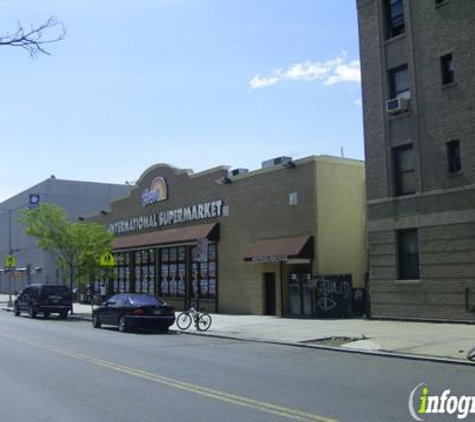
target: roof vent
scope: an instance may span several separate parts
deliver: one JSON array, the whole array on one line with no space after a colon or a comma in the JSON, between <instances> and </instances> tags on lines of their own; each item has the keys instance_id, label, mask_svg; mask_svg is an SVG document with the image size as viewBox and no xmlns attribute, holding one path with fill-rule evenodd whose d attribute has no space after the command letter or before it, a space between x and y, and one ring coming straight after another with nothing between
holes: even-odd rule
<instances>
[{"instance_id":1,"label":"roof vent","mask_svg":"<svg viewBox=\"0 0 475 422\"><path fill-rule=\"evenodd\" d=\"M242 168L238 168L229 171L229 176L236 176L248 173L249 171L248 169Z\"/></svg>"},{"instance_id":2,"label":"roof vent","mask_svg":"<svg viewBox=\"0 0 475 422\"><path fill-rule=\"evenodd\" d=\"M283 156L281 157L279 157L268 160L262 162L262 168L266 168L271 167L277 165L281 165L283 164L292 162L292 158L291 157Z\"/></svg>"}]
</instances>

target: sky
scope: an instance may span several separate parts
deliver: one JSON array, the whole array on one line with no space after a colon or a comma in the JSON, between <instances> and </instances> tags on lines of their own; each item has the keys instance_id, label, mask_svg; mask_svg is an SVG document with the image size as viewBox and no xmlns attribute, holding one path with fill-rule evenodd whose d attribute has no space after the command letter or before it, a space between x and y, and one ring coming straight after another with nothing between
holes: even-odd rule
<instances>
[{"instance_id":1,"label":"sky","mask_svg":"<svg viewBox=\"0 0 475 422\"><path fill-rule=\"evenodd\" d=\"M22 48L0 47L0 135L1 139L0 202L54 175L60 179L116 183L134 182L151 165L163 163L200 172L220 165L253 170L260 168L262 161L279 156L290 156L297 159L313 155L333 155L364 159L356 0L87 0L75 1L53 0L0 0L0 35L14 31L18 24L38 26L53 15L67 27L66 39L46 47L51 54L32 58Z\"/></svg>"}]
</instances>

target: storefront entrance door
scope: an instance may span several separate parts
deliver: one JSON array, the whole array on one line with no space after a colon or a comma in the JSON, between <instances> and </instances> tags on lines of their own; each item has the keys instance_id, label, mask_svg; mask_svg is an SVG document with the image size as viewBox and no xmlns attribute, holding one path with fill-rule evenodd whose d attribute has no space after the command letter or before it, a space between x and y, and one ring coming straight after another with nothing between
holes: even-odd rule
<instances>
[{"instance_id":1,"label":"storefront entrance door","mask_svg":"<svg viewBox=\"0 0 475 422\"><path fill-rule=\"evenodd\" d=\"M290 314L296 316L303 316L308 317L313 316L312 311L312 304L313 300L312 296L312 292L309 281L306 276L306 274L295 274L295 277L291 278L289 286L289 296Z\"/></svg>"},{"instance_id":2,"label":"storefront entrance door","mask_svg":"<svg viewBox=\"0 0 475 422\"><path fill-rule=\"evenodd\" d=\"M276 315L276 273L264 273L263 276L264 281L265 299L264 297L265 303L265 315Z\"/></svg>"}]
</instances>

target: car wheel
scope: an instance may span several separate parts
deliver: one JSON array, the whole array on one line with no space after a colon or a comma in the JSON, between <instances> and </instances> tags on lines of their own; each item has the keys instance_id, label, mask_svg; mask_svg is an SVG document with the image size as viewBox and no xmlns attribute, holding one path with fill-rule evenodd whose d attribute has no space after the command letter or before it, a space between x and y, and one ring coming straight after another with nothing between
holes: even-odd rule
<instances>
[{"instance_id":1,"label":"car wheel","mask_svg":"<svg viewBox=\"0 0 475 422\"><path fill-rule=\"evenodd\" d=\"M37 313L36 309L32 306L30 306L29 309L28 313L30 318L35 319L37 317Z\"/></svg>"},{"instance_id":2,"label":"car wheel","mask_svg":"<svg viewBox=\"0 0 475 422\"><path fill-rule=\"evenodd\" d=\"M19 311L17 306L15 306L14 309L14 316L18 317L19 315L20 317L20 311Z\"/></svg>"},{"instance_id":3,"label":"car wheel","mask_svg":"<svg viewBox=\"0 0 475 422\"><path fill-rule=\"evenodd\" d=\"M118 327L120 332L127 332L128 330L128 326L127 328L125 317L123 316L122 315L119 319L118 323Z\"/></svg>"},{"instance_id":4,"label":"car wheel","mask_svg":"<svg viewBox=\"0 0 475 422\"><path fill-rule=\"evenodd\" d=\"M50 313L48 312L44 312L43 316L44 316L45 319L48 319L50 315Z\"/></svg>"},{"instance_id":5,"label":"car wheel","mask_svg":"<svg viewBox=\"0 0 475 422\"><path fill-rule=\"evenodd\" d=\"M97 316L98 315L93 315L92 318L92 324L93 328L101 328L101 324Z\"/></svg>"}]
</instances>

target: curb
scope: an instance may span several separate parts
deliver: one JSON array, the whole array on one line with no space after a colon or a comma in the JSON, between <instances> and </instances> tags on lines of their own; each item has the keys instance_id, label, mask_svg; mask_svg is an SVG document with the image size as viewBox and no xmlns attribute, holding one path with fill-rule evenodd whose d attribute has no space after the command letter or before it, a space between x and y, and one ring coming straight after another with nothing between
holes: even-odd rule
<instances>
[{"instance_id":1,"label":"curb","mask_svg":"<svg viewBox=\"0 0 475 422\"><path fill-rule=\"evenodd\" d=\"M389 358L396 358L408 360L420 361L468 366L473 366L475 362L455 358L441 357L426 355L419 355L395 352L382 350L378 351L361 349L347 348L319 345L312 345L295 342L289 342L273 340L266 340L249 338L235 337L227 335L213 334L181 331L177 328L172 331L184 334L216 338L252 342L264 343L285 346L291 346L295 347L306 348L344 353L348 353L380 357Z\"/></svg>"},{"instance_id":2,"label":"curb","mask_svg":"<svg viewBox=\"0 0 475 422\"><path fill-rule=\"evenodd\" d=\"M419 355L381 350L377 351L371 350L348 348L300 343L298 342L290 342L274 340L267 340L252 338L237 337L224 334L215 334L183 331L178 329L171 329L173 332L187 335L191 335L248 342L261 343L285 346L290 346L303 348L337 352L342 353L348 353L388 358L397 358L407 360L440 363L467 366L473 366L475 362L455 358L441 357L426 355ZM91 321L91 316L88 314L79 314L69 315L69 318L78 320ZM9 312L13 312L12 308L4 307L0 309Z\"/></svg>"}]
</instances>

